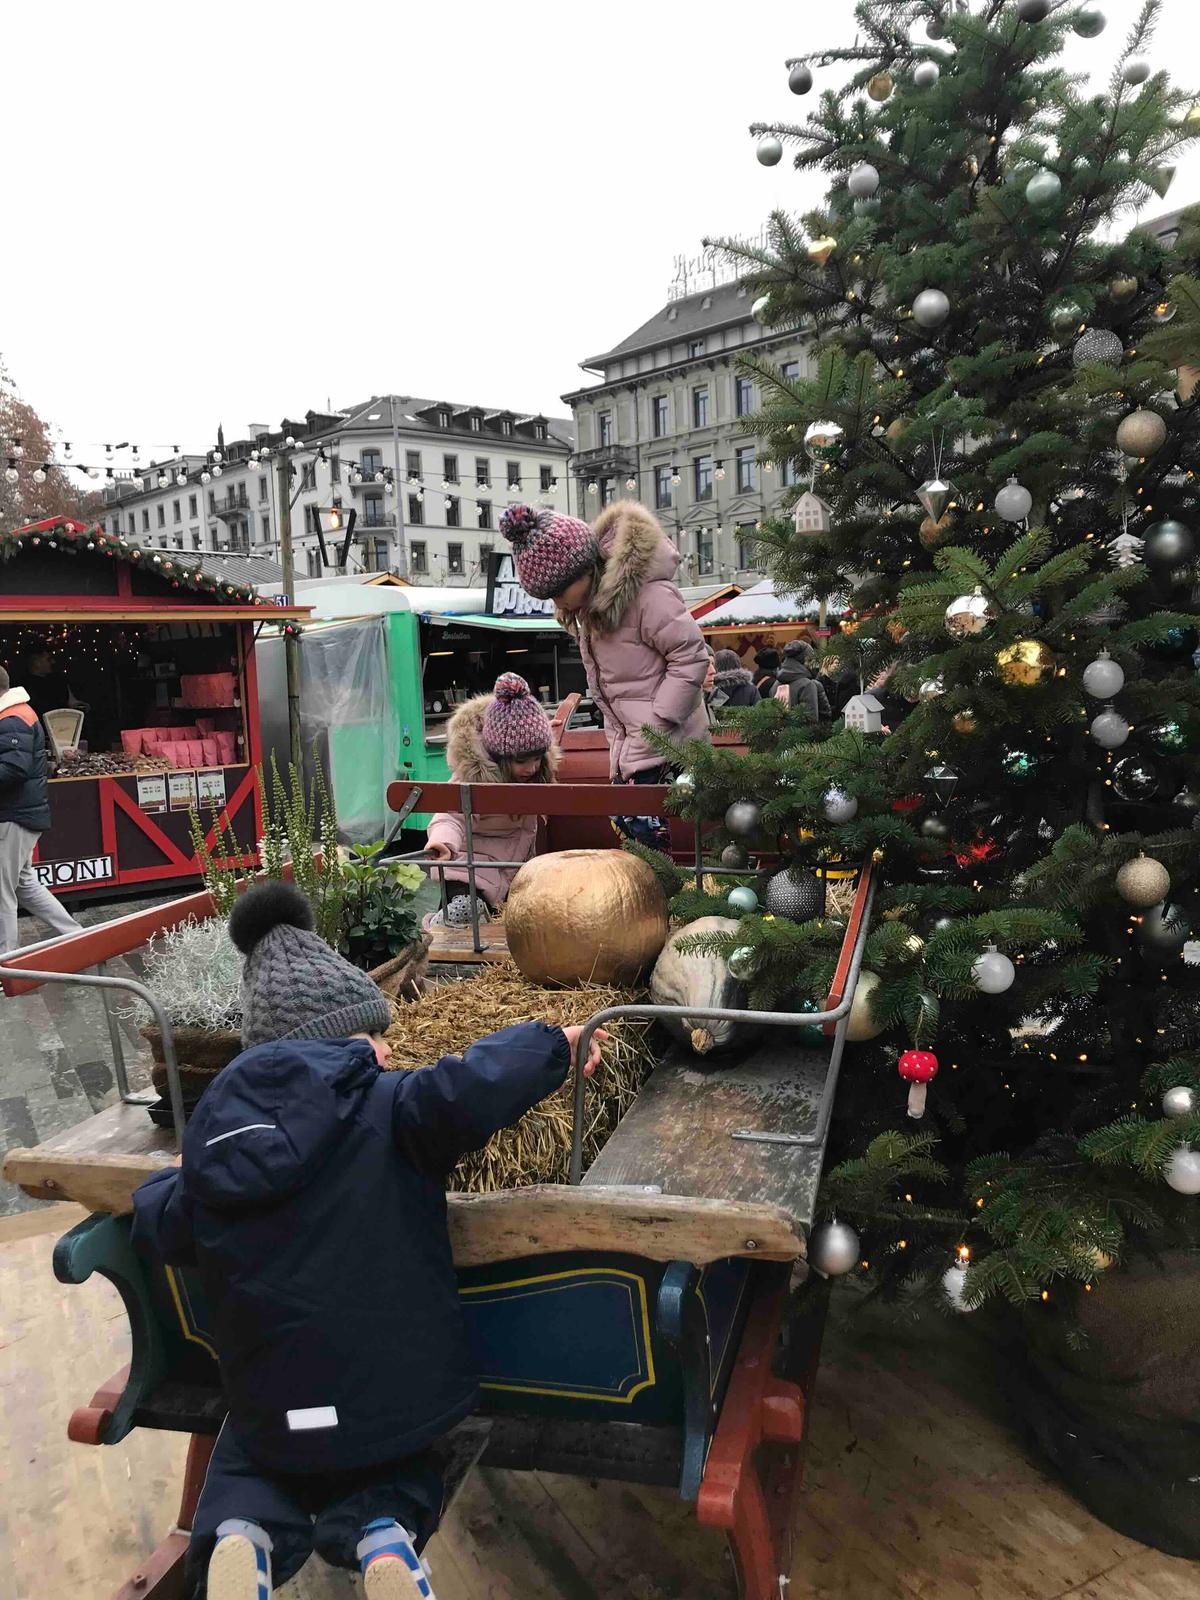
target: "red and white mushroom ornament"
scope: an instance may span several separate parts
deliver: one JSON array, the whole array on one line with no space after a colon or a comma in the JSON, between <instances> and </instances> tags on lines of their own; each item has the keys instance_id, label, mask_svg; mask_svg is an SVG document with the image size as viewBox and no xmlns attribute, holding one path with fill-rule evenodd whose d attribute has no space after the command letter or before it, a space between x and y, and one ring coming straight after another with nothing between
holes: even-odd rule
<instances>
[{"instance_id":1,"label":"red and white mushroom ornament","mask_svg":"<svg viewBox=\"0 0 1200 1600\"><path fill-rule=\"evenodd\" d=\"M927 1087L939 1070L938 1060L933 1052L912 1047L900 1055L897 1069L901 1078L910 1084L907 1105L907 1115L915 1120L923 1117L926 1109Z\"/></svg>"}]
</instances>

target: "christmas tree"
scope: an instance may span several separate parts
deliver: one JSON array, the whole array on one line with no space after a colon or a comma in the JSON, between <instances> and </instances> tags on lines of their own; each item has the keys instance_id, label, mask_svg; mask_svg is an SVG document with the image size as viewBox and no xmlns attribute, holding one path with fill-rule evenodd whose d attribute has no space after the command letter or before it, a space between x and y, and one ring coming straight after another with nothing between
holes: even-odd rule
<instances>
[{"instance_id":1,"label":"christmas tree","mask_svg":"<svg viewBox=\"0 0 1200 1600\"><path fill-rule=\"evenodd\" d=\"M860 1259L887 1289L919 1281L966 1309L999 1295L1017 1303L1081 1293L1128 1253L1199 1234L1200 1079L1200 835L1200 694L1196 674L1200 288L1193 274L1198 233L1185 214L1169 242L1127 215L1166 193L1176 151L1200 132L1200 109L1146 62L1157 4L1146 4L1109 85L1098 94L1062 66L1064 42L1104 28L1094 5L862 0L855 44L788 63L790 88L803 96L832 72L806 123L754 127L760 161L822 170L831 180L825 205L800 219L777 211L764 251L733 245L760 320L812 338L813 373L797 379L749 358L765 402L749 425L766 460L795 463L833 510L828 533L801 533L783 520L762 530L779 588L816 598L848 597L847 622L824 646L818 669L874 690L847 718L817 725L776 701L733 714L750 754L662 743L683 772L672 803L687 816L728 816L726 865L747 865L744 883L671 881L678 915L739 914L738 933L702 939L747 980L754 1003L813 1008L823 1001L841 930L822 905L820 872L874 856L881 882L835 1117L824 1216L857 1231ZM754 872L756 849L791 864L782 878Z\"/></svg>"}]
</instances>

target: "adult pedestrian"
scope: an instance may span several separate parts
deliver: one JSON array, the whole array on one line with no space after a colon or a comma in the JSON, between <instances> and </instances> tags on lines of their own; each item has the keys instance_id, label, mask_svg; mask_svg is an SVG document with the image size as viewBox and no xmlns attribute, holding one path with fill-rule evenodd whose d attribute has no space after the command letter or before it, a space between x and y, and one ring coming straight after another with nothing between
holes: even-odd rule
<instances>
[{"instance_id":1,"label":"adult pedestrian","mask_svg":"<svg viewBox=\"0 0 1200 1600\"><path fill-rule=\"evenodd\" d=\"M780 652L772 647L764 647L757 651L755 657L755 672L753 678L754 686L762 699L769 699L773 697L776 685L776 674L781 662Z\"/></svg>"},{"instance_id":2,"label":"adult pedestrian","mask_svg":"<svg viewBox=\"0 0 1200 1600\"><path fill-rule=\"evenodd\" d=\"M783 659L776 675L775 697L786 701L790 709L804 707L813 721L829 720L831 716L830 703L824 686L812 667L813 650L806 642L796 639L788 643L783 652Z\"/></svg>"},{"instance_id":3,"label":"adult pedestrian","mask_svg":"<svg viewBox=\"0 0 1200 1600\"><path fill-rule=\"evenodd\" d=\"M38 880L31 863L40 835L51 825L44 730L24 688L11 688L8 672L0 666L0 956L15 950L19 944L18 907L43 920L55 935L65 937L79 931L79 924Z\"/></svg>"},{"instance_id":4,"label":"adult pedestrian","mask_svg":"<svg viewBox=\"0 0 1200 1600\"><path fill-rule=\"evenodd\" d=\"M740 659L733 649L723 649L716 652L714 664L715 668L712 687L709 693L709 703L715 710L724 707L744 707L756 704L760 697L754 685L753 676L749 670L743 667Z\"/></svg>"}]
</instances>

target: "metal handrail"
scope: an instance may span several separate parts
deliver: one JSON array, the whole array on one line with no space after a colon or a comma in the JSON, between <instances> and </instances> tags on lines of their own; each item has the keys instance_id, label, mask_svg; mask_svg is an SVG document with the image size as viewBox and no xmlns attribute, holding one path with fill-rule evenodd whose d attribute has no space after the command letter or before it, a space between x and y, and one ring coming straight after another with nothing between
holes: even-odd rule
<instances>
[{"instance_id":1,"label":"metal handrail","mask_svg":"<svg viewBox=\"0 0 1200 1600\"><path fill-rule=\"evenodd\" d=\"M572 1114L572 1137L569 1182L575 1186L582 1182L582 1146L586 1083L584 1072L593 1033L606 1021L622 1018L649 1020L668 1018L747 1022L759 1025L786 1027L805 1027L836 1023L832 1052L815 1128L811 1134L786 1136L790 1145L819 1146L826 1137L839 1076L848 1020L862 964L877 880L873 876L866 889L861 917L847 972L845 990L839 1004L829 1010L816 1013L774 1012L730 1008L633 1004L606 1008L590 1017L583 1027L576 1050ZM731 1136L752 1137L749 1129Z\"/></svg>"}]
</instances>

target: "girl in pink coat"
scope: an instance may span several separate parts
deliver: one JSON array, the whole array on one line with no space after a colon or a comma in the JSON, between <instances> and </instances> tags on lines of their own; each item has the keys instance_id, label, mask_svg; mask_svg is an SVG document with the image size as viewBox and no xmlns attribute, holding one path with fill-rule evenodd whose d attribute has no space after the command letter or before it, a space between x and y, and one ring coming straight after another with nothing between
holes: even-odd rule
<instances>
[{"instance_id":1,"label":"girl in pink coat","mask_svg":"<svg viewBox=\"0 0 1200 1600\"><path fill-rule=\"evenodd\" d=\"M501 783L552 783L560 756L546 713L523 678L512 672L498 677L492 693L474 697L457 708L449 724L447 751L451 782L472 784ZM504 902L517 867L488 866L486 862L524 862L535 853L540 818L536 815L472 815L473 848L476 861L475 888L492 911ZM466 853L465 823L462 814L440 813L431 818L427 838L427 853L434 860L462 859ZM447 869L448 908L425 921L428 927L440 922L465 923L470 919L466 868ZM452 893L461 884L464 893Z\"/></svg>"},{"instance_id":2,"label":"girl in pink coat","mask_svg":"<svg viewBox=\"0 0 1200 1600\"><path fill-rule=\"evenodd\" d=\"M592 697L602 711L609 748L611 782L663 783L668 772L661 756L642 736L646 725L679 738L705 736L708 727L701 693L710 661L705 641L674 579L680 556L651 512L638 503L621 500L603 510L593 526L555 512L515 506L502 517L501 530L512 543L519 582L533 597L555 600L560 623L577 637ZM652 826L622 829L661 845L664 829Z\"/></svg>"}]
</instances>

